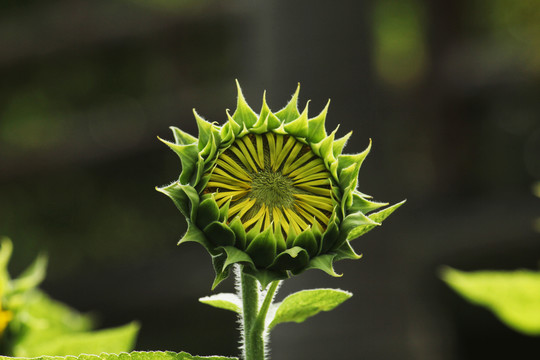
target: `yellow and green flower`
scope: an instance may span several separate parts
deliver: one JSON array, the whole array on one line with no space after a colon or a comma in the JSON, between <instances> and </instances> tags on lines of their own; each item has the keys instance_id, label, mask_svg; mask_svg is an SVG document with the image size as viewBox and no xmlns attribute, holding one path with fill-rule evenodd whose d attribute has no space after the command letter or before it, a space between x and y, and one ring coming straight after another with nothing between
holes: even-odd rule
<instances>
[{"instance_id":1,"label":"yellow and green flower","mask_svg":"<svg viewBox=\"0 0 540 360\"><path fill-rule=\"evenodd\" d=\"M360 258L351 247L350 241L366 233L378 225L403 203L387 207L386 203L373 202L370 197L356 190L359 170L372 145L359 154L345 155L342 151L351 134L335 139L337 129L327 135L325 124L328 106L317 116L309 118L307 106L300 114L297 107L299 87L286 107L277 112L271 112L263 96L262 108L258 114L249 108L239 86L237 108L232 116L227 112L228 121L222 126L208 122L194 112L199 132L199 139L173 126L174 142L164 141L181 159L182 169L178 180L157 190L170 197L187 220L188 230L179 243L191 241L201 243L211 255L216 273L214 287L228 276L231 265L239 263L264 286L272 281L286 278L312 268L320 269L334 276L333 263L338 260Z\"/></svg>"}]
</instances>

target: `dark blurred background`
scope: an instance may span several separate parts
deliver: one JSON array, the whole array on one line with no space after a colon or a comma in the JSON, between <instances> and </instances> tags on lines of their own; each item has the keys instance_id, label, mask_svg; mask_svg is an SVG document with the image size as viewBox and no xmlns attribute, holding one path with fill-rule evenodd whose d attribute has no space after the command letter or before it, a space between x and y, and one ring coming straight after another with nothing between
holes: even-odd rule
<instances>
[{"instance_id":1,"label":"dark blurred background","mask_svg":"<svg viewBox=\"0 0 540 360\"><path fill-rule=\"evenodd\" d=\"M437 1L420 0L328 1L298 0L1 0L0 5L0 234L11 237L16 247L10 271L16 275L42 250L51 258L44 290L82 311L96 311L103 326L116 326L135 319L143 323L137 350L182 350L201 355L237 355L237 325L235 315L197 303L198 298L209 294L214 271L203 248L192 244L175 247L186 223L170 201L153 189L174 180L181 171L177 157L155 138L173 138L167 127L173 125L197 135L192 107L209 120L224 123L226 110L236 108L235 77L241 82L247 100L257 112L265 89L270 108L278 111L301 82L300 106L310 99L311 115L316 115L331 97L328 129L341 124L339 135L355 130L346 151L361 152L371 137L375 145L360 174L359 189L381 201L397 202L406 197L409 202L379 228L353 243L364 256L361 261L340 263L335 267L345 275L337 280L314 270L286 282L279 296L307 287L340 287L356 295L333 312L321 314L303 324L281 324L272 334L272 359L442 359L508 359L538 353L540 339L513 333L484 309L467 304L437 279L440 265L449 265L463 270L537 268L540 257L540 201L530 190L540 177L540 2L533 0L499 0ZM219 291L233 291L232 279L220 286Z\"/></svg>"}]
</instances>

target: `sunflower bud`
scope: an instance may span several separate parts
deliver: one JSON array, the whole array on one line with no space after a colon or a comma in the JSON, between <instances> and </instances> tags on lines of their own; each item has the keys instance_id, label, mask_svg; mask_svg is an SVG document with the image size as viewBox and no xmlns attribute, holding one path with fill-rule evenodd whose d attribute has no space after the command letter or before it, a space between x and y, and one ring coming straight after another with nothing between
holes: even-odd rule
<instances>
[{"instance_id":1,"label":"sunflower bud","mask_svg":"<svg viewBox=\"0 0 540 360\"><path fill-rule=\"evenodd\" d=\"M299 87L285 108L275 113L270 110L264 98L258 115L246 103L238 83L238 107L232 116L227 113L228 120L222 127L208 122L194 112L200 134L198 139L172 126L175 142L163 141L181 158L182 170L178 180L157 190L171 198L188 222L188 230L179 243L191 241L201 243L212 257L216 276L213 288L228 276L231 265L239 263L265 286L272 281L286 278L311 268L319 269L338 277L333 268L333 263L340 259L360 259L350 245L350 241L366 233L377 226L404 202L379 210L389 204L371 201L370 197L356 190L359 169L370 150L371 144L360 154L342 155L342 149L352 133L336 140L337 129L327 135L325 126L328 104L318 116L309 118L307 105L301 114L297 108Z\"/></svg>"}]
</instances>

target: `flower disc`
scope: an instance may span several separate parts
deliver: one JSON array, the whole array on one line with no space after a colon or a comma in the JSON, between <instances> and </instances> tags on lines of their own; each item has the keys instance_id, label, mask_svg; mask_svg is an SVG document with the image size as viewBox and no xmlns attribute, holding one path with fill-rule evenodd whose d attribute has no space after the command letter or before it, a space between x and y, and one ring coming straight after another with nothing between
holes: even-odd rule
<instances>
[{"instance_id":1,"label":"flower disc","mask_svg":"<svg viewBox=\"0 0 540 360\"><path fill-rule=\"evenodd\" d=\"M204 193L213 193L217 204L220 209L230 200L227 214L228 220L238 216L246 232L255 227L263 230L272 226L275 234L280 228L285 238L293 228L297 235L311 227L318 227L321 232L326 229L333 209L336 204L332 197L332 187L331 175L326 169L322 160L314 154L310 147L291 136L268 132L263 134L251 134L238 139L225 151L219 155Z\"/></svg>"}]
</instances>

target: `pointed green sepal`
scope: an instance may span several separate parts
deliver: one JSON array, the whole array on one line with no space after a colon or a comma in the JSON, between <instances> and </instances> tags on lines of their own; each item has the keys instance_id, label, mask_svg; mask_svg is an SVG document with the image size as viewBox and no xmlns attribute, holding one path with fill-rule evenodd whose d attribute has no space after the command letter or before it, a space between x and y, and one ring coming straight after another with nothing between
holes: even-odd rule
<instances>
[{"instance_id":1,"label":"pointed green sepal","mask_svg":"<svg viewBox=\"0 0 540 360\"><path fill-rule=\"evenodd\" d=\"M194 144L184 145L177 144L158 138L161 141L177 154L181 161L182 166L182 170L179 179L180 183L185 184L189 183L190 180L197 168L198 152L197 145Z\"/></svg>"},{"instance_id":2,"label":"pointed green sepal","mask_svg":"<svg viewBox=\"0 0 540 360\"><path fill-rule=\"evenodd\" d=\"M279 253L283 251L287 248L287 245L284 237L283 236L281 224L277 223L275 225L274 232L274 236L276 240L277 253Z\"/></svg>"},{"instance_id":3,"label":"pointed green sepal","mask_svg":"<svg viewBox=\"0 0 540 360\"><path fill-rule=\"evenodd\" d=\"M336 162L333 153L332 146L334 141L335 135L338 129L336 129L328 136L324 139L318 143L312 145L312 149L318 156L322 158L327 168L332 164Z\"/></svg>"},{"instance_id":4,"label":"pointed green sepal","mask_svg":"<svg viewBox=\"0 0 540 360\"><path fill-rule=\"evenodd\" d=\"M307 251L299 246L295 246L280 253L269 268L269 269L274 270L288 270L293 272L293 273L301 271L308 265L309 261L309 255Z\"/></svg>"},{"instance_id":5,"label":"pointed green sepal","mask_svg":"<svg viewBox=\"0 0 540 360\"><path fill-rule=\"evenodd\" d=\"M214 268L215 274L215 278L211 288L213 290L223 281L229 277L229 271L230 267L224 267L225 262L227 258L226 252L220 247L221 251L215 255L212 255L212 263Z\"/></svg>"},{"instance_id":6,"label":"pointed green sepal","mask_svg":"<svg viewBox=\"0 0 540 360\"><path fill-rule=\"evenodd\" d=\"M196 219L196 211L199 205L199 197L198 193L192 186L188 185L183 185L178 182L175 182L167 186L161 187L156 187L156 190L168 196L173 202L183 215L187 218L192 220Z\"/></svg>"},{"instance_id":7,"label":"pointed green sepal","mask_svg":"<svg viewBox=\"0 0 540 360\"><path fill-rule=\"evenodd\" d=\"M294 242L297 236L296 232L292 226L289 230L288 235L287 233L286 244L287 248L290 248L294 246Z\"/></svg>"},{"instance_id":8,"label":"pointed green sepal","mask_svg":"<svg viewBox=\"0 0 540 360\"><path fill-rule=\"evenodd\" d=\"M236 81L238 94L237 103L237 107L232 117L239 125L244 125L249 128L253 127L253 125L257 122L258 116L250 107L247 103L242 92L240 85L238 81Z\"/></svg>"},{"instance_id":9,"label":"pointed green sepal","mask_svg":"<svg viewBox=\"0 0 540 360\"><path fill-rule=\"evenodd\" d=\"M297 88L291 99L287 105L281 110L275 113L276 117L280 119L284 123L286 124L296 119L300 116L297 105L300 88L300 84L298 84Z\"/></svg>"},{"instance_id":10,"label":"pointed green sepal","mask_svg":"<svg viewBox=\"0 0 540 360\"><path fill-rule=\"evenodd\" d=\"M358 213L354 213L346 216L341 224L340 229L340 233L337 241L333 248L340 247L346 240L351 232L355 229L359 227L368 225L369 226L376 226L381 225L374 221L359 211Z\"/></svg>"},{"instance_id":11,"label":"pointed green sepal","mask_svg":"<svg viewBox=\"0 0 540 360\"><path fill-rule=\"evenodd\" d=\"M244 267L244 273L256 279L260 283L262 290L266 289L269 284L275 281L283 280L288 278L288 275L286 271L274 271L266 269L256 269L249 267Z\"/></svg>"},{"instance_id":12,"label":"pointed green sepal","mask_svg":"<svg viewBox=\"0 0 540 360\"><path fill-rule=\"evenodd\" d=\"M262 106L259 114L259 118L255 126L255 127L260 126L262 122L265 122L268 116L272 113L268 106L267 102L266 101L266 91L263 92Z\"/></svg>"},{"instance_id":13,"label":"pointed green sepal","mask_svg":"<svg viewBox=\"0 0 540 360\"><path fill-rule=\"evenodd\" d=\"M253 226L246 234L246 246L248 246L253 241L255 237L261 233L261 229L262 223L261 221L257 221Z\"/></svg>"},{"instance_id":14,"label":"pointed green sepal","mask_svg":"<svg viewBox=\"0 0 540 360\"><path fill-rule=\"evenodd\" d=\"M259 268L265 268L270 265L273 261L276 255L276 242L270 226L261 233L256 236L247 247L246 252L251 258L255 264Z\"/></svg>"},{"instance_id":15,"label":"pointed green sepal","mask_svg":"<svg viewBox=\"0 0 540 360\"><path fill-rule=\"evenodd\" d=\"M231 311L240 314L242 313L242 300L236 294L230 293L221 293L201 298L198 300L202 303L218 308Z\"/></svg>"},{"instance_id":16,"label":"pointed green sepal","mask_svg":"<svg viewBox=\"0 0 540 360\"><path fill-rule=\"evenodd\" d=\"M250 256L243 251L233 246L226 246L222 249L226 252L227 257L224 263L223 268L224 269L233 264L238 263L248 264L252 266L255 266Z\"/></svg>"},{"instance_id":17,"label":"pointed green sepal","mask_svg":"<svg viewBox=\"0 0 540 360\"><path fill-rule=\"evenodd\" d=\"M328 136L327 135L325 127L325 123L326 117L330 103L330 99L324 108L319 115L313 118L308 120L308 133L307 140L312 143L318 143Z\"/></svg>"},{"instance_id":18,"label":"pointed green sepal","mask_svg":"<svg viewBox=\"0 0 540 360\"><path fill-rule=\"evenodd\" d=\"M220 212L219 208L216 202L212 197L208 197L200 203L198 208L196 220L196 225L201 229L203 229L211 223L219 220Z\"/></svg>"},{"instance_id":19,"label":"pointed green sepal","mask_svg":"<svg viewBox=\"0 0 540 360\"><path fill-rule=\"evenodd\" d=\"M343 259L357 260L363 257L362 256L362 255L356 253L348 241L346 241L342 246L335 250L336 256L334 260L334 261L345 260Z\"/></svg>"},{"instance_id":20,"label":"pointed green sepal","mask_svg":"<svg viewBox=\"0 0 540 360\"><path fill-rule=\"evenodd\" d=\"M333 153L335 158L339 158L337 157L342 154L343 149L351 135L352 135L352 131L340 138L335 140L333 143Z\"/></svg>"},{"instance_id":21,"label":"pointed green sepal","mask_svg":"<svg viewBox=\"0 0 540 360\"><path fill-rule=\"evenodd\" d=\"M173 133L174 138L176 143L182 145L187 145L196 143L197 139L197 138L187 133L176 127L172 126L170 128Z\"/></svg>"},{"instance_id":22,"label":"pointed green sepal","mask_svg":"<svg viewBox=\"0 0 540 360\"><path fill-rule=\"evenodd\" d=\"M339 227L336 222L331 220L325 232L323 233L321 243L321 247L319 251L319 254L324 254L328 252L334 245L338 238L339 232Z\"/></svg>"},{"instance_id":23,"label":"pointed green sepal","mask_svg":"<svg viewBox=\"0 0 540 360\"><path fill-rule=\"evenodd\" d=\"M234 135L235 138L238 138L244 128L243 122L242 124L237 123L230 114L228 109L226 112L226 113L228 120L228 122L227 122L230 126Z\"/></svg>"},{"instance_id":24,"label":"pointed green sepal","mask_svg":"<svg viewBox=\"0 0 540 360\"><path fill-rule=\"evenodd\" d=\"M202 231L195 226L192 222L188 220L188 227L187 231L177 244L180 245L189 242L195 242L201 244L211 255L215 255L219 253L216 249L214 245L209 241Z\"/></svg>"},{"instance_id":25,"label":"pointed green sepal","mask_svg":"<svg viewBox=\"0 0 540 360\"><path fill-rule=\"evenodd\" d=\"M195 109L193 109L193 113L197 123L199 135L198 140L198 150L201 151L204 149L211 140L212 129L213 125L209 122L204 119L197 113Z\"/></svg>"},{"instance_id":26,"label":"pointed green sepal","mask_svg":"<svg viewBox=\"0 0 540 360\"><path fill-rule=\"evenodd\" d=\"M367 199L359 192L355 191L352 195L352 206L347 210L352 213L360 211L365 214L367 214L380 208L388 205L388 203L375 202Z\"/></svg>"},{"instance_id":27,"label":"pointed green sepal","mask_svg":"<svg viewBox=\"0 0 540 360\"><path fill-rule=\"evenodd\" d=\"M292 121L284 125L284 129L286 133L291 135L297 138L307 138L309 133L308 128L308 109L309 101L305 109L299 117Z\"/></svg>"},{"instance_id":28,"label":"pointed green sepal","mask_svg":"<svg viewBox=\"0 0 540 360\"><path fill-rule=\"evenodd\" d=\"M240 249L245 249L247 236L245 230L239 217L235 217L230 223L229 226L234 233L235 233L236 241L236 246Z\"/></svg>"},{"instance_id":29,"label":"pointed green sepal","mask_svg":"<svg viewBox=\"0 0 540 360\"><path fill-rule=\"evenodd\" d=\"M356 154L348 155L340 155L338 158L338 173L354 164L358 166L359 170L363 162L369 153L371 149L372 143L370 138L369 144L366 149L360 153Z\"/></svg>"},{"instance_id":30,"label":"pointed green sepal","mask_svg":"<svg viewBox=\"0 0 540 360\"><path fill-rule=\"evenodd\" d=\"M219 221L223 223L227 223L228 221L228 211L230 206L231 200L231 198L230 197L228 201L219 208Z\"/></svg>"},{"instance_id":31,"label":"pointed green sepal","mask_svg":"<svg viewBox=\"0 0 540 360\"><path fill-rule=\"evenodd\" d=\"M200 151L199 155L204 159L205 169L205 170L209 170L213 165L215 162L215 156L218 150L217 138L215 134L211 131L209 138L209 139L202 150Z\"/></svg>"},{"instance_id":32,"label":"pointed green sepal","mask_svg":"<svg viewBox=\"0 0 540 360\"><path fill-rule=\"evenodd\" d=\"M344 192L352 192L356 187L360 166L355 163L351 163L348 167L341 170L339 174L339 184L342 189L344 189Z\"/></svg>"},{"instance_id":33,"label":"pointed green sepal","mask_svg":"<svg viewBox=\"0 0 540 360\"><path fill-rule=\"evenodd\" d=\"M233 246L235 243L235 235L233 231L229 227L218 221L214 221L205 227L203 231L208 239L216 246Z\"/></svg>"},{"instance_id":34,"label":"pointed green sepal","mask_svg":"<svg viewBox=\"0 0 540 360\"><path fill-rule=\"evenodd\" d=\"M265 128L269 131L279 128L281 125L281 120L277 118L275 114L270 110L266 101L266 90L263 94L262 106L257 123L254 126L255 129L260 129Z\"/></svg>"},{"instance_id":35,"label":"pointed green sepal","mask_svg":"<svg viewBox=\"0 0 540 360\"><path fill-rule=\"evenodd\" d=\"M310 228L300 233L293 242L293 246L298 246L306 250L311 257L313 257L317 254L318 250L318 245L312 230Z\"/></svg>"},{"instance_id":36,"label":"pointed green sepal","mask_svg":"<svg viewBox=\"0 0 540 360\"><path fill-rule=\"evenodd\" d=\"M378 226L389 216L398 208L405 203L405 200L401 202L393 205L375 213L370 214L368 217L370 219L375 223L373 224L364 224L352 230L348 236L348 239L351 240L355 239L361 236L370 231L377 226Z\"/></svg>"},{"instance_id":37,"label":"pointed green sepal","mask_svg":"<svg viewBox=\"0 0 540 360\"><path fill-rule=\"evenodd\" d=\"M310 260L308 267L305 269L317 269L321 270L330 275L334 277L341 277L343 274L337 274L333 268L333 264L335 260L336 254L325 254L316 257Z\"/></svg>"},{"instance_id":38,"label":"pointed green sepal","mask_svg":"<svg viewBox=\"0 0 540 360\"><path fill-rule=\"evenodd\" d=\"M221 143L223 147L228 147L232 144L235 139L235 136L230 122L227 122L221 129L220 131Z\"/></svg>"}]
</instances>

